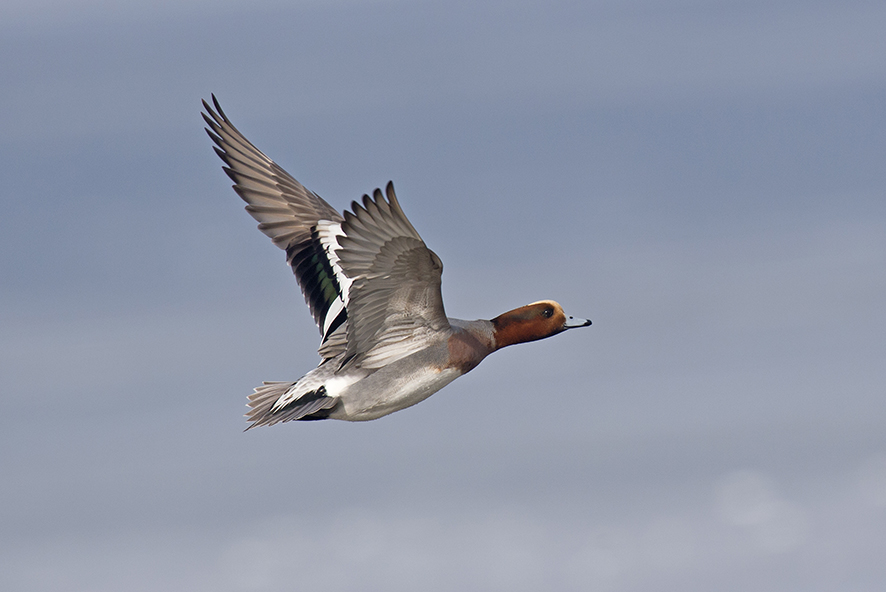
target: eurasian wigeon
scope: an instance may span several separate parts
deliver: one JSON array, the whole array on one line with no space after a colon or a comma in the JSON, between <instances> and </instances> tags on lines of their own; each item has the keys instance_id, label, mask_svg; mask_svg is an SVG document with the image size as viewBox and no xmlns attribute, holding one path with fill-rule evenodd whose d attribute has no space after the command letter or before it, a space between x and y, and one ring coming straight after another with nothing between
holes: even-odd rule
<instances>
[{"instance_id":1,"label":"eurasian wigeon","mask_svg":"<svg viewBox=\"0 0 886 592\"><path fill-rule=\"evenodd\" d=\"M214 109L203 100L208 133L237 194L247 203L246 209L259 223L258 228L284 251L321 333L320 365L295 382L264 382L248 399L250 428L293 420L335 419L360 421L376 419L418 403L477 366L489 354L505 346L546 338L569 329L591 325L591 321L567 316L558 302L543 300L504 313L491 320L462 321L445 315L441 292L442 261L425 244L400 207L391 182L383 195L379 188L342 215L258 150L232 125L213 94Z\"/></svg>"}]
</instances>

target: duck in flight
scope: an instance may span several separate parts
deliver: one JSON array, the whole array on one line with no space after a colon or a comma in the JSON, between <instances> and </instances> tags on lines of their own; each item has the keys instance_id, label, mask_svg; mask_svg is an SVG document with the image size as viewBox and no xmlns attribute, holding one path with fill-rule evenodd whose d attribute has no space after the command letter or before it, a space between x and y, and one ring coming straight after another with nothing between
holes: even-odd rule
<instances>
[{"instance_id":1,"label":"duck in flight","mask_svg":"<svg viewBox=\"0 0 886 592\"><path fill-rule=\"evenodd\" d=\"M558 302L543 300L504 313L491 320L462 321L445 315L441 292L442 261L425 244L400 207L392 183L365 196L342 215L262 153L232 125L213 94L213 107L203 100L206 129L237 194L247 203L246 209L259 223L258 228L284 251L321 334L320 365L295 382L263 382L248 399L249 428L294 420L340 419L355 422L376 419L418 403L477 366L487 355L506 346L546 338L573 328L589 326L592 321L567 316Z\"/></svg>"}]
</instances>

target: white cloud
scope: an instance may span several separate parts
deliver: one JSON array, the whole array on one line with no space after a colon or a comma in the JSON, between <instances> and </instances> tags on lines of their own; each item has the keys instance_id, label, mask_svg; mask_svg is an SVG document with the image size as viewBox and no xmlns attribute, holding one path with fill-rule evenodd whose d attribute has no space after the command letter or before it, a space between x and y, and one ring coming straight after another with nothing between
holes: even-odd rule
<instances>
[{"instance_id":1,"label":"white cloud","mask_svg":"<svg viewBox=\"0 0 886 592\"><path fill-rule=\"evenodd\" d=\"M780 553L792 550L804 542L808 529L806 513L799 505L782 498L778 493L775 484L762 472L751 470L739 470L731 473L723 477L717 487L716 504L719 515L725 523L739 527L749 532L760 549L768 553Z\"/></svg>"}]
</instances>

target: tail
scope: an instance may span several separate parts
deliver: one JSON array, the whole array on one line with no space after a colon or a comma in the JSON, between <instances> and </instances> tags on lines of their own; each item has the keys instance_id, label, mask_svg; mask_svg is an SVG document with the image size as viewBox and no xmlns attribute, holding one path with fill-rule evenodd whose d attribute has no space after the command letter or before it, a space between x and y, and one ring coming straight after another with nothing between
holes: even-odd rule
<instances>
[{"instance_id":1,"label":"tail","mask_svg":"<svg viewBox=\"0 0 886 592\"><path fill-rule=\"evenodd\" d=\"M307 390L303 387L299 389L299 384L305 381L301 380L297 382L263 382L263 385L254 389L254 393L248 396L250 410L246 413L246 418L253 423L246 430L260 426L295 420L326 419L337 403L337 398L327 396L325 387L321 385L313 390Z\"/></svg>"}]
</instances>

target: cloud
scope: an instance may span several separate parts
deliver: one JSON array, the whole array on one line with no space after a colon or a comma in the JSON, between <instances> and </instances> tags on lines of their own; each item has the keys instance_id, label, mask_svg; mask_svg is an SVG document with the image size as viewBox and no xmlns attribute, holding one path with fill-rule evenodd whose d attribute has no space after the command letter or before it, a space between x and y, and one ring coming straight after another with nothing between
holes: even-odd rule
<instances>
[{"instance_id":1,"label":"cloud","mask_svg":"<svg viewBox=\"0 0 886 592\"><path fill-rule=\"evenodd\" d=\"M808 529L808 522L805 511L798 505L782 498L777 492L774 484L761 472L749 470L734 471L723 477L717 487L717 508L722 520L726 523L747 530L761 549L769 553L780 553L792 550L805 541Z\"/></svg>"}]
</instances>

